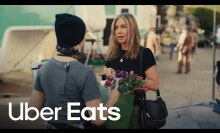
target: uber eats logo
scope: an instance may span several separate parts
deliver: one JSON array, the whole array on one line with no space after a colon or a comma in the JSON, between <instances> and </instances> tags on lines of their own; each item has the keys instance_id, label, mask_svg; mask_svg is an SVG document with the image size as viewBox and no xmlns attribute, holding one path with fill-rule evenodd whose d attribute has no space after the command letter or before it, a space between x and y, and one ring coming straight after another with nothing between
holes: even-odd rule
<instances>
[{"instance_id":1,"label":"uber eats logo","mask_svg":"<svg viewBox=\"0 0 220 133\"><path fill-rule=\"evenodd\" d=\"M80 106L80 103L78 102L70 102L68 103L67 104L67 119L70 120L79 120L82 118L78 117L72 117L72 114L75 114L80 113L81 117L85 120L88 121L92 120L96 120L97 110L99 113L99 117L101 120L105 120L110 119L108 120L116 121L120 119L121 115L119 114L120 110L118 107L112 107L108 108L103 106L103 103L101 103L100 102L99 107L86 107L81 110L82 111L75 109L76 110L70 108L73 106ZM22 101L20 104L20 111L19 116L14 117L12 113L13 111L12 103L10 101L9 103L9 112L8 114L11 119L15 121L22 120L28 120L33 121L39 118L40 116L43 120L48 121L52 119L57 120L58 120L58 113L61 109L62 111L62 107L55 107L55 109L53 111L51 108L47 107L42 108L39 112L38 109L34 107L28 107L28 103L26 102L23 103ZM103 111L104 111L107 110L109 115L108 117L104 117L103 115ZM92 115L88 117L85 112L87 111L91 111ZM35 113L34 117L33 115L32 117L30 114L31 111Z\"/></svg>"}]
</instances>

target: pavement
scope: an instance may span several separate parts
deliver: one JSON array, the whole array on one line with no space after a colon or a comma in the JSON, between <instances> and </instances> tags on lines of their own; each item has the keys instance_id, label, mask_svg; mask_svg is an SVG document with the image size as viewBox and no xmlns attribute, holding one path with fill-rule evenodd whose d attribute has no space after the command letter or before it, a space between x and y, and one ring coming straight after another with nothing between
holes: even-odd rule
<instances>
[{"instance_id":1,"label":"pavement","mask_svg":"<svg viewBox=\"0 0 220 133\"><path fill-rule=\"evenodd\" d=\"M168 109L169 113L166 125L162 128L167 129L213 129L220 128L220 114L214 113L213 111L213 107L207 106L189 106L185 108L175 109L177 110L172 110L172 108L180 106L193 104L207 102L212 101L212 86L213 52L212 48L201 48L197 50L196 55L192 61L191 66L191 72L188 74L176 74L177 68L177 64L176 60L170 61L168 54L162 55L158 62L158 66L160 81L160 87L161 95L166 102ZM216 54L216 60L220 60L220 49L217 49ZM220 99L220 92L215 89L215 97Z\"/></svg>"},{"instance_id":2,"label":"pavement","mask_svg":"<svg viewBox=\"0 0 220 133\"><path fill-rule=\"evenodd\" d=\"M176 74L177 66L177 62L175 58L176 54L174 54L174 59L169 61L168 49L166 53L160 55L159 59L157 62L160 80L160 91L162 98L165 100L168 110L167 124L161 129L220 129L220 114L213 112L213 107L208 105L209 106L193 106L185 107L177 109L172 109L183 105L196 104L202 102L209 103L209 101L212 101L212 95L213 55L213 48L199 48L191 64L191 72L187 74ZM32 89L32 75L22 72L18 71L5 75L4 82L0 84L0 128L13 129L22 128L42 128L43 120L39 119L35 121L21 121L15 122L10 119L8 115L8 103L11 102L13 103L13 115L17 117L19 110L19 106L20 102L25 102L29 100ZM102 72L102 67L97 67L99 68L94 68L98 80L100 81L100 77L98 75ZM149 91L147 95L147 99L154 99L156 95L155 92ZM215 98L220 99L220 90L217 89L217 84L215 84ZM220 60L220 48L216 48L216 60Z\"/></svg>"}]
</instances>

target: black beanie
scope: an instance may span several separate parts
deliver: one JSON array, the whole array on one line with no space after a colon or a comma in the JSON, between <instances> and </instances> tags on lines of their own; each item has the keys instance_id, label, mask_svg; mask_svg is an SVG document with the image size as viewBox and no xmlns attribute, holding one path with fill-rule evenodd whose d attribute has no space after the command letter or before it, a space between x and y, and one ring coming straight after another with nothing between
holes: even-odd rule
<instances>
[{"instance_id":1,"label":"black beanie","mask_svg":"<svg viewBox=\"0 0 220 133\"><path fill-rule=\"evenodd\" d=\"M55 30L57 41L57 45L61 47L62 48L70 48L79 44L84 38L86 30L86 28L85 24L82 19L74 15L69 14L65 13L63 14L56 14L55 26Z\"/></svg>"}]
</instances>

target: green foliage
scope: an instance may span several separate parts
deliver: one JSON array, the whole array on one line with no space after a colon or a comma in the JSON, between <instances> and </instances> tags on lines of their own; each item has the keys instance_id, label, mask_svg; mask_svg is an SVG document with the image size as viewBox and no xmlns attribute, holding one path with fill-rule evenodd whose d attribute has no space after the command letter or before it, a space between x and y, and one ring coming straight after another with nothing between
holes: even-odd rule
<instances>
[{"instance_id":1,"label":"green foliage","mask_svg":"<svg viewBox=\"0 0 220 133\"><path fill-rule=\"evenodd\" d=\"M204 7L198 7L200 8L190 9L190 11L191 13L198 18L200 23L200 27L203 29L205 29L205 35L208 36L212 35L213 27L213 16L214 14L212 9L202 8ZM219 24L220 24L220 12L216 12L216 25Z\"/></svg>"},{"instance_id":2,"label":"green foliage","mask_svg":"<svg viewBox=\"0 0 220 133\"><path fill-rule=\"evenodd\" d=\"M143 86L144 84L144 83L142 79L143 78L137 79L139 78L137 74L132 74L134 75L130 75L127 79L123 80L120 80L119 87L119 92L122 93L129 93L134 91L134 90L139 88Z\"/></svg>"}]
</instances>

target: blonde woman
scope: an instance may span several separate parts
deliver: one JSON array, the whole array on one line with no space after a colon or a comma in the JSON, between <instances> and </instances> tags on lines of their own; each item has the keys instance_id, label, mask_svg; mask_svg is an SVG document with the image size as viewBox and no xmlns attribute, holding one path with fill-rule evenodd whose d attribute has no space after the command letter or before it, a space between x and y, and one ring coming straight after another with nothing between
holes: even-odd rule
<instances>
[{"instance_id":1,"label":"blonde woman","mask_svg":"<svg viewBox=\"0 0 220 133\"><path fill-rule=\"evenodd\" d=\"M159 80L157 67L155 59L153 54L149 48L143 48L143 70L140 70L140 47L141 49L140 40L140 36L139 31L136 20L132 14L127 13L123 13L119 15L113 20L113 22L111 28L111 34L109 40L109 47L107 55L106 62L103 72L103 74L105 74L107 78L114 78L115 76L115 71L118 70L122 70L130 72L131 71L142 76L146 82L143 87L144 88L148 88L149 90L156 91L159 89ZM138 102L136 102L137 97L136 99L135 97L134 104L133 115L132 117L136 115L137 117L133 118L132 122L130 126L130 128L141 128L141 125L139 123L138 119L138 115L137 114L139 109Z\"/></svg>"}]
</instances>

